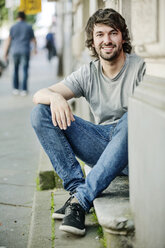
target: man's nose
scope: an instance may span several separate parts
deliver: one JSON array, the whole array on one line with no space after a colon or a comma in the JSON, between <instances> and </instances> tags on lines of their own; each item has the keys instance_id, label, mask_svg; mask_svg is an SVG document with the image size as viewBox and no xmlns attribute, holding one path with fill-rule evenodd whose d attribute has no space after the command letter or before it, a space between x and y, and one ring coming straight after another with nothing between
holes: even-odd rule
<instances>
[{"instance_id":1,"label":"man's nose","mask_svg":"<svg viewBox=\"0 0 165 248\"><path fill-rule=\"evenodd\" d=\"M112 42L111 38L109 34L106 34L104 37L104 43L107 44L112 43Z\"/></svg>"}]
</instances>

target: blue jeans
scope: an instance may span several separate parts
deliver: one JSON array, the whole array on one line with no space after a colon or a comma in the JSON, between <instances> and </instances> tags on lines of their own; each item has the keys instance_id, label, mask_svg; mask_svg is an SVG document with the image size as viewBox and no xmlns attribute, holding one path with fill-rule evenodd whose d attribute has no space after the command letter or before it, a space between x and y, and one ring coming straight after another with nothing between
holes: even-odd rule
<instances>
[{"instance_id":1,"label":"blue jeans","mask_svg":"<svg viewBox=\"0 0 165 248\"><path fill-rule=\"evenodd\" d=\"M121 173L128 163L128 136L127 113L124 114L117 124L103 125L96 125L92 123L75 116L75 121L66 130L62 130L58 127L53 126L51 116L50 107L47 105L38 104L32 111L31 116L31 122L40 142L48 156L55 170L63 181L64 188L74 194L83 208L88 211L92 205L94 200L103 190L107 188L114 178ZM77 157L93 168L92 169L85 179L80 166L80 165L76 158Z\"/></svg>"},{"instance_id":2,"label":"blue jeans","mask_svg":"<svg viewBox=\"0 0 165 248\"><path fill-rule=\"evenodd\" d=\"M30 57L29 54L14 54L13 57L14 62L14 66L13 83L13 87L14 89L18 89L21 88L23 90L27 91L27 83L28 77L29 61ZM23 81L21 86L20 88L19 77L19 68L22 63L23 71Z\"/></svg>"}]
</instances>

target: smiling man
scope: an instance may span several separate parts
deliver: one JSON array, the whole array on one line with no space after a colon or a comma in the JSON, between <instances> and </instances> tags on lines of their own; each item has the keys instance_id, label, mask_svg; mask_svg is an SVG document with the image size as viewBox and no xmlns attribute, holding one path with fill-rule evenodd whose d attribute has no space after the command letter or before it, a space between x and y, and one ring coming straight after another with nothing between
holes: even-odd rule
<instances>
[{"instance_id":1,"label":"smiling man","mask_svg":"<svg viewBox=\"0 0 165 248\"><path fill-rule=\"evenodd\" d=\"M70 192L71 196L65 204L58 210L53 213L53 218L63 219L60 230L79 235L85 235L85 214L92 207L93 201L103 190L107 188L112 181L117 175L128 174L128 132L127 117L128 97L133 94L135 88L142 81L145 71L145 64L143 60L135 54L131 54L131 46L128 29L124 19L119 13L112 9L100 9L89 18L86 28L86 46L91 50L92 54L96 59L85 65L67 77L62 81L50 87L39 90L34 96L34 103L37 104L32 111L31 117L32 125L37 135L55 170L63 181L64 189ZM89 104L92 112L95 118L95 124L84 120L79 117L73 115L67 101L74 97L85 97ZM92 168L89 174L84 178L80 165L77 159L78 157Z\"/></svg>"}]
</instances>

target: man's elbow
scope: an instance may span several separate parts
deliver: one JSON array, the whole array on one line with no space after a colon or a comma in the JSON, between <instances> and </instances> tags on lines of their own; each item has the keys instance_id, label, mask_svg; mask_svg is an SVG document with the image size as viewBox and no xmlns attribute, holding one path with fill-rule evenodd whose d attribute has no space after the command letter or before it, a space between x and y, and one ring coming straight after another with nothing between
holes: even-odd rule
<instances>
[{"instance_id":1,"label":"man's elbow","mask_svg":"<svg viewBox=\"0 0 165 248\"><path fill-rule=\"evenodd\" d=\"M39 103L37 99L37 93L35 93L32 100L33 102L33 103L37 105Z\"/></svg>"}]
</instances>

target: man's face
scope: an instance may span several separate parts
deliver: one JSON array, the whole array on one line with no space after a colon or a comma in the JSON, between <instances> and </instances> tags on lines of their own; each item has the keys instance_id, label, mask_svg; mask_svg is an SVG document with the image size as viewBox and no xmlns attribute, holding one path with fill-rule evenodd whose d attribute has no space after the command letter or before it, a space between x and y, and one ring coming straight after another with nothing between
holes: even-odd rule
<instances>
[{"instance_id":1,"label":"man's face","mask_svg":"<svg viewBox=\"0 0 165 248\"><path fill-rule=\"evenodd\" d=\"M122 51L123 51L123 47L122 46L124 42L122 38L122 34L120 30L117 30L107 25L103 24L97 24L94 26L93 35L93 46L95 49L99 57L107 61L113 61L117 58L118 58Z\"/></svg>"}]
</instances>

